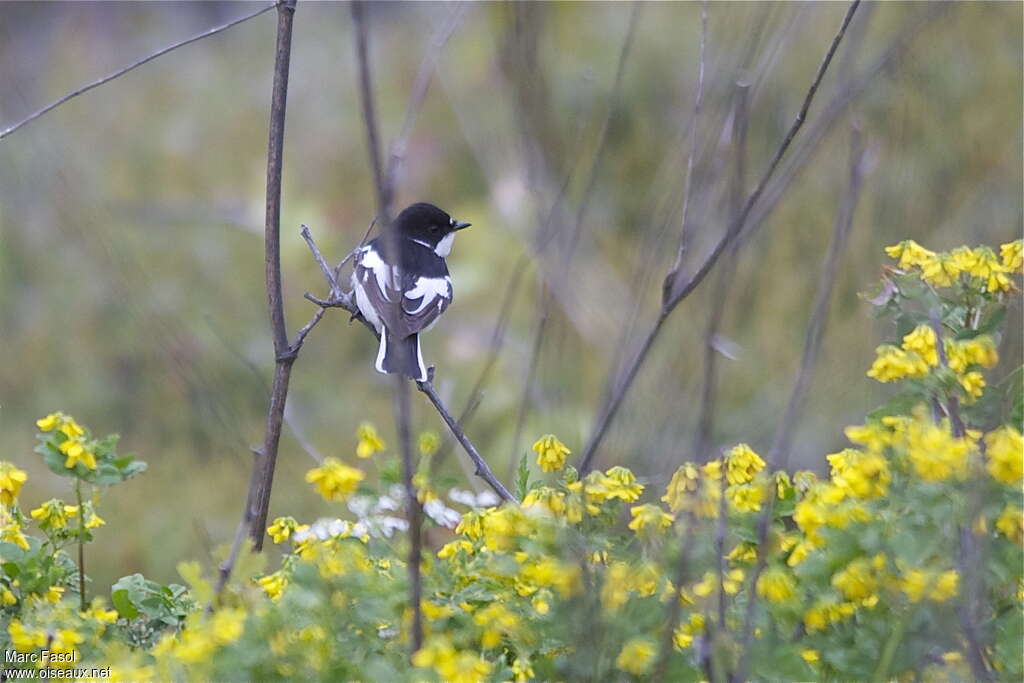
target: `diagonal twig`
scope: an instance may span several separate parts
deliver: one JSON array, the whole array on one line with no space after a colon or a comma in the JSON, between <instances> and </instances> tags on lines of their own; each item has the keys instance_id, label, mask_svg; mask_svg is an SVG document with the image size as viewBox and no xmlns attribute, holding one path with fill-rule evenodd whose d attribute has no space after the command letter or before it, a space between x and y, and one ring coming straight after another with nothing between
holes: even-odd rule
<instances>
[{"instance_id":1,"label":"diagonal twig","mask_svg":"<svg viewBox=\"0 0 1024 683\"><path fill-rule=\"evenodd\" d=\"M227 23L168 46L111 73L68 93L14 124L0 131L0 140L29 123L39 118L68 101L121 76L167 53L197 41L217 34L232 27L256 17L278 6L279 2L274 2L246 15L240 17Z\"/></svg>"},{"instance_id":2,"label":"diagonal twig","mask_svg":"<svg viewBox=\"0 0 1024 683\"><path fill-rule=\"evenodd\" d=\"M739 233L789 147L805 121L813 99L859 5L861 0L854 0L850 5L839 28L830 45L805 96L796 118L786 134L758 184L744 205L743 209L695 272L689 278L682 278L683 270L668 275L664 284L661 310L640 346L620 377L612 378L609 390L580 463L580 473L585 474L592 466L594 457L622 403L667 319L681 301L696 289Z\"/></svg>"}]
</instances>

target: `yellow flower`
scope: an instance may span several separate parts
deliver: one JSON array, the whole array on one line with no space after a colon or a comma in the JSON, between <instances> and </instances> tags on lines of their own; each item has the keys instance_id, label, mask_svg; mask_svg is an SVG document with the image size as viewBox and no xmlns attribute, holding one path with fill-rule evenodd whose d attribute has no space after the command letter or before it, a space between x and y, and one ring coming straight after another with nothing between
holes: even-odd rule
<instances>
[{"instance_id":1,"label":"yellow flower","mask_svg":"<svg viewBox=\"0 0 1024 683\"><path fill-rule=\"evenodd\" d=\"M97 464L94 454L86 448L80 437L66 439L57 448L66 456L64 466L68 469L74 469L76 465L80 462L86 467L91 470L96 470Z\"/></svg>"},{"instance_id":2,"label":"yellow flower","mask_svg":"<svg viewBox=\"0 0 1024 683\"><path fill-rule=\"evenodd\" d=\"M974 447L968 438L957 438L952 436L947 422L937 425L922 417L909 424L906 436L906 444L909 458L917 475L926 481L935 482L944 481L952 477L963 478L966 474L968 456Z\"/></svg>"},{"instance_id":3,"label":"yellow flower","mask_svg":"<svg viewBox=\"0 0 1024 683\"><path fill-rule=\"evenodd\" d=\"M935 253L923 247L913 240L905 240L895 245L884 248L886 253L890 257L898 260L898 267L905 270L914 266L919 265L930 258L934 257Z\"/></svg>"},{"instance_id":4,"label":"yellow flower","mask_svg":"<svg viewBox=\"0 0 1024 683\"><path fill-rule=\"evenodd\" d=\"M699 613L692 613L687 621L679 626L673 634L674 643L677 648L684 649L691 646L695 635L704 632L705 622L703 615Z\"/></svg>"},{"instance_id":5,"label":"yellow flower","mask_svg":"<svg viewBox=\"0 0 1024 683\"><path fill-rule=\"evenodd\" d=\"M977 371L972 371L959 378L959 382L967 395L965 403L969 404L981 396L986 385L985 379L981 373Z\"/></svg>"},{"instance_id":6,"label":"yellow flower","mask_svg":"<svg viewBox=\"0 0 1024 683\"><path fill-rule=\"evenodd\" d=\"M649 670L653 662L656 650L654 643L646 638L639 637L629 640L623 647L616 659L616 667L621 670L636 675L642 675Z\"/></svg>"},{"instance_id":7,"label":"yellow flower","mask_svg":"<svg viewBox=\"0 0 1024 683\"><path fill-rule=\"evenodd\" d=\"M0 585L0 606L8 606L17 604L17 596L8 588L6 586Z\"/></svg>"},{"instance_id":8,"label":"yellow flower","mask_svg":"<svg viewBox=\"0 0 1024 683\"><path fill-rule=\"evenodd\" d=\"M357 457L364 459L368 458L378 452L385 450L386 445L380 438L374 426L368 422L362 422L357 430L357 437L358 441L356 451Z\"/></svg>"},{"instance_id":9,"label":"yellow flower","mask_svg":"<svg viewBox=\"0 0 1024 683\"><path fill-rule=\"evenodd\" d=\"M947 287L953 284L961 273L960 262L958 258L947 253L938 253L921 259L918 264L921 269L921 279L936 287Z\"/></svg>"},{"instance_id":10,"label":"yellow flower","mask_svg":"<svg viewBox=\"0 0 1024 683\"><path fill-rule=\"evenodd\" d=\"M564 513L566 509L565 494L561 491L550 487L543 486L532 489L525 497L522 502L522 507L525 509L536 507L541 510L545 510L556 516Z\"/></svg>"},{"instance_id":11,"label":"yellow flower","mask_svg":"<svg viewBox=\"0 0 1024 683\"><path fill-rule=\"evenodd\" d=\"M75 651L77 645L84 642L84 637L73 629L65 628L57 630L50 644L50 648L54 651L64 653Z\"/></svg>"},{"instance_id":12,"label":"yellow flower","mask_svg":"<svg viewBox=\"0 0 1024 683\"><path fill-rule=\"evenodd\" d=\"M447 605L438 605L428 600L421 600L421 611L425 618L430 621L434 621L452 616L455 612L453 608Z\"/></svg>"},{"instance_id":13,"label":"yellow flower","mask_svg":"<svg viewBox=\"0 0 1024 683\"><path fill-rule=\"evenodd\" d=\"M927 376L929 368L927 363L917 352L909 351L890 345L883 345L876 348L876 358L866 375L880 382L891 382L907 378L921 378Z\"/></svg>"},{"instance_id":14,"label":"yellow flower","mask_svg":"<svg viewBox=\"0 0 1024 683\"><path fill-rule=\"evenodd\" d=\"M756 544L749 542L741 542L734 547L727 555L727 559L733 562L745 564L753 564L757 558L757 548Z\"/></svg>"},{"instance_id":15,"label":"yellow flower","mask_svg":"<svg viewBox=\"0 0 1024 683\"><path fill-rule=\"evenodd\" d=\"M611 468L605 472L605 476L601 483L604 489L604 494L607 499L617 499L627 502L635 502L641 495L644 489L643 485L636 482L635 476L628 468L617 466Z\"/></svg>"},{"instance_id":16,"label":"yellow flower","mask_svg":"<svg viewBox=\"0 0 1024 683\"><path fill-rule=\"evenodd\" d=\"M342 502L348 498L357 488L360 482L365 478L365 474L359 470L348 466L333 457L327 457L320 467L311 470L307 473L305 478L308 483L314 484L322 497L328 501Z\"/></svg>"},{"instance_id":17,"label":"yellow flower","mask_svg":"<svg viewBox=\"0 0 1024 683\"><path fill-rule=\"evenodd\" d=\"M21 652L29 652L46 646L48 638L46 632L38 628L33 629L25 627L19 619L13 619L8 626L8 632L15 649Z\"/></svg>"},{"instance_id":18,"label":"yellow flower","mask_svg":"<svg viewBox=\"0 0 1024 683\"><path fill-rule=\"evenodd\" d=\"M771 603L781 603L793 599L796 595L796 582L790 573L782 569L773 568L764 572L759 579L757 585L757 594Z\"/></svg>"},{"instance_id":19,"label":"yellow flower","mask_svg":"<svg viewBox=\"0 0 1024 683\"><path fill-rule=\"evenodd\" d=\"M819 651L812 649L801 649L800 654L801 658L806 662L810 664L814 664L818 662L820 658Z\"/></svg>"},{"instance_id":20,"label":"yellow flower","mask_svg":"<svg viewBox=\"0 0 1024 683\"><path fill-rule=\"evenodd\" d=\"M760 510L765 496L764 485L756 484L745 484L737 486L732 486L727 489L727 497L730 504L736 511L743 512L756 512Z\"/></svg>"},{"instance_id":21,"label":"yellow flower","mask_svg":"<svg viewBox=\"0 0 1024 683\"><path fill-rule=\"evenodd\" d=\"M1013 426L1006 426L991 432L985 436L986 452L988 461L987 470L993 478L1007 485L1018 485L1024 475L1024 439L1019 431Z\"/></svg>"},{"instance_id":22,"label":"yellow flower","mask_svg":"<svg viewBox=\"0 0 1024 683\"><path fill-rule=\"evenodd\" d=\"M843 621L853 615L856 610L856 605L851 602L836 602L832 600L818 600L804 615L803 620L808 633L814 633L826 629L829 625Z\"/></svg>"},{"instance_id":23,"label":"yellow flower","mask_svg":"<svg viewBox=\"0 0 1024 683\"><path fill-rule=\"evenodd\" d=\"M16 501L22 486L27 480L27 474L8 461L0 461L0 504L11 505Z\"/></svg>"},{"instance_id":24,"label":"yellow flower","mask_svg":"<svg viewBox=\"0 0 1024 683\"><path fill-rule=\"evenodd\" d=\"M440 438L435 432L431 431L420 433L418 444L420 453L424 456L429 456L434 454L440 446Z\"/></svg>"},{"instance_id":25,"label":"yellow flower","mask_svg":"<svg viewBox=\"0 0 1024 683\"><path fill-rule=\"evenodd\" d=\"M684 507L687 497L693 494L698 490L699 480L699 472L695 464L688 462L680 466L673 475L667 487L666 492L661 501L666 503L672 512L677 512Z\"/></svg>"},{"instance_id":26,"label":"yellow flower","mask_svg":"<svg viewBox=\"0 0 1024 683\"><path fill-rule=\"evenodd\" d=\"M30 549L28 542L22 531L20 525L16 522L10 521L0 527L0 541L5 541L10 542L26 550Z\"/></svg>"},{"instance_id":27,"label":"yellow flower","mask_svg":"<svg viewBox=\"0 0 1024 683\"><path fill-rule=\"evenodd\" d=\"M280 543L289 539L296 532L308 530L309 525L299 525L293 516L276 518L271 525L267 528L267 532L271 537L274 543Z\"/></svg>"},{"instance_id":28,"label":"yellow flower","mask_svg":"<svg viewBox=\"0 0 1024 683\"><path fill-rule=\"evenodd\" d=\"M106 522L96 513L92 503L85 503L85 521L84 525L86 529L94 529L106 524Z\"/></svg>"},{"instance_id":29,"label":"yellow flower","mask_svg":"<svg viewBox=\"0 0 1024 683\"><path fill-rule=\"evenodd\" d=\"M288 584L288 579L279 571L260 578L257 582L269 597L275 602L280 599L284 589Z\"/></svg>"},{"instance_id":30,"label":"yellow flower","mask_svg":"<svg viewBox=\"0 0 1024 683\"><path fill-rule=\"evenodd\" d=\"M851 496L864 499L880 498L886 494L891 478L887 458L877 453L867 453L849 448L839 452L825 456L832 467L831 475L833 484Z\"/></svg>"},{"instance_id":31,"label":"yellow flower","mask_svg":"<svg viewBox=\"0 0 1024 683\"><path fill-rule=\"evenodd\" d=\"M739 485L751 482L756 474L764 468L765 464L762 458L745 443L740 443L725 454L726 474L727 481L731 485Z\"/></svg>"},{"instance_id":32,"label":"yellow flower","mask_svg":"<svg viewBox=\"0 0 1024 683\"><path fill-rule=\"evenodd\" d=\"M1024 272L1024 240L1020 239L1000 245L1000 251L1002 265L1007 271L1011 272L1020 273Z\"/></svg>"},{"instance_id":33,"label":"yellow flower","mask_svg":"<svg viewBox=\"0 0 1024 683\"><path fill-rule=\"evenodd\" d=\"M970 366L980 366L984 368L993 368L998 362L998 354L993 339L987 335L981 335L973 339L960 341L952 340L945 340L944 345L949 365L952 370L958 373L965 373Z\"/></svg>"},{"instance_id":34,"label":"yellow flower","mask_svg":"<svg viewBox=\"0 0 1024 683\"><path fill-rule=\"evenodd\" d=\"M1000 514L995 523L996 530L1012 542L1020 545L1024 544L1024 514L1021 509L1012 503L1008 503Z\"/></svg>"},{"instance_id":35,"label":"yellow flower","mask_svg":"<svg viewBox=\"0 0 1024 683\"><path fill-rule=\"evenodd\" d=\"M871 563L865 558L858 558L849 564L842 570L833 575L831 582L834 587L840 591L847 600L859 601L871 598L877 592L878 582ZM884 564L884 555L882 559Z\"/></svg>"},{"instance_id":36,"label":"yellow flower","mask_svg":"<svg viewBox=\"0 0 1024 683\"><path fill-rule=\"evenodd\" d=\"M934 602L944 602L958 595L959 575L957 571L953 570L938 573L917 569L913 569L905 572L903 576L898 583L900 590L905 593L910 601L914 603L919 602L925 597Z\"/></svg>"},{"instance_id":37,"label":"yellow flower","mask_svg":"<svg viewBox=\"0 0 1024 683\"><path fill-rule=\"evenodd\" d=\"M534 670L532 668L528 659L517 657L514 662L512 667L512 671L517 682L533 680L535 676Z\"/></svg>"},{"instance_id":38,"label":"yellow flower","mask_svg":"<svg viewBox=\"0 0 1024 683\"><path fill-rule=\"evenodd\" d=\"M649 535L670 527L674 519L673 515L666 513L657 505L646 504L632 507L631 511L632 521L627 525L639 535Z\"/></svg>"},{"instance_id":39,"label":"yellow flower","mask_svg":"<svg viewBox=\"0 0 1024 683\"><path fill-rule=\"evenodd\" d=\"M60 413L52 413L42 418L38 419L36 422L38 428L43 432L49 432L59 425L60 421Z\"/></svg>"},{"instance_id":40,"label":"yellow flower","mask_svg":"<svg viewBox=\"0 0 1024 683\"><path fill-rule=\"evenodd\" d=\"M567 446L560 441L556 436L549 434L544 436L533 444L532 448L537 454L537 463L543 471L548 472L560 469L565 465L565 456L571 453Z\"/></svg>"},{"instance_id":41,"label":"yellow flower","mask_svg":"<svg viewBox=\"0 0 1024 683\"><path fill-rule=\"evenodd\" d=\"M246 615L245 609L234 609L222 609L215 613L210 622L210 630L214 640L221 644L227 644L235 641L243 634Z\"/></svg>"},{"instance_id":42,"label":"yellow flower","mask_svg":"<svg viewBox=\"0 0 1024 683\"><path fill-rule=\"evenodd\" d=\"M930 366L937 366L939 361L936 340L936 336L934 330L930 325L922 324L917 327L911 332L903 337L902 348L906 351L916 352Z\"/></svg>"},{"instance_id":43,"label":"yellow flower","mask_svg":"<svg viewBox=\"0 0 1024 683\"><path fill-rule=\"evenodd\" d=\"M43 503L37 508L32 510L30 514L32 518L38 520L40 528L46 530L57 530L64 529L67 525L67 521L68 517L77 514L77 507L64 505L63 501L56 499L52 499Z\"/></svg>"},{"instance_id":44,"label":"yellow flower","mask_svg":"<svg viewBox=\"0 0 1024 683\"><path fill-rule=\"evenodd\" d=\"M444 545L437 554L438 558L443 559L449 559L461 552L471 555L473 552L473 544L468 541L462 540L455 540Z\"/></svg>"},{"instance_id":45,"label":"yellow flower","mask_svg":"<svg viewBox=\"0 0 1024 683\"><path fill-rule=\"evenodd\" d=\"M65 588L61 586L50 586L42 597L47 601L51 603L55 603L59 602L65 590Z\"/></svg>"}]
</instances>

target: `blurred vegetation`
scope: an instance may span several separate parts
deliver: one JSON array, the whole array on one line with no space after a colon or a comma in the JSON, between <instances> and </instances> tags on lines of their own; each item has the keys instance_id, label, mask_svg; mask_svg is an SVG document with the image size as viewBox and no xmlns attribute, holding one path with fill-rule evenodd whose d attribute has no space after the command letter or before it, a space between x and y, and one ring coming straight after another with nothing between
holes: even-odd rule
<instances>
[{"instance_id":1,"label":"blurred vegetation","mask_svg":"<svg viewBox=\"0 0 1024 683\"><path fill-rule=\"evenodd\" d=\"M106 511L135 525L94 534L108 553L89 571L101 586L135 570L166 583L180 557L205 557L234 533L248 481L251 445L261 441L272 358L263 280L263 205L274 21L272 12L211 39L185 47L70 103L0 142L0 327L6 359L0 367L0 454L29 472L41 501L67 492L32 454L32 420L59 408L72 413L150 463L150 473L111 492ZM741 252L727 297L713 276L674 314L602 449L603 464L626 464L658 489L685 458L699 407L703 328L711 306L725 306L722 334L738 348L736 360L721 362L715 447L744 440L764 450L794 377L813 292L847 175L850 121L857 120L873 159L842 265L819 364L790 463L815 466L844 442L836 425L853 423L890 393L863 376L878 340L895 336L888 325L866 330L870 308L857 297L877 276L880 248L909 237L937 251L965 243L1001 244L1022 234L1022 9L1018 4L979 3L952 7L925 25L908 50L842 114L780 204ZM631 5L472 5L444 51L409 146L397 204L429 199L473 224L449 258L457 295L444 320L426 339L425 356L439 369L436 386L456 412L463 406L486 358L506 282L567 175L566 215L574 216L595 154ZM555 430L577 453L584 445L624 324L635 341L654 314L661 279L675 252L700 35L699 4L656 4L642 7L568 281L571 294L558 298L546 331L523 438ZM323 293L321 277L297 231L308 223L328 258L339 259L360 239L375 209L356 89L353 37L347 4L307 3L296 14L285 153L282 245L287 319L293 332L313 313L302 292ZM728 216L720 140L736 79L751 79L748 182L756 181L789 124L845 8L839 5L729 3L710 5L705 105L699 121L692 220L697 258ZM66 92L156 49L257 7L249 4L77 4L0 4L0 125L5 126ZM292 424L322 454L350 458L357 424L368 418L392 436L389 384L373 370L370 337L331 314L307 341L293 374L289 413ZM549 277L567 268L562 252L548 253L532 264L515 299L497 365L468 431L498 473L511 472L519 458L511 442L537 321L538 267ZM371 8L371 50L382 129L388 141L398 132L424 51L452 8L439 4L375 3ZM923 7L914 3L864 5L810 115L810 126L839 88L873 63ZM308 518L325 511L301 480L313 462L286 429L270 513ZM1020 307L1012 307L993 380L1021 362ZM416 398L416 426L442 432L435 412ZM452 481L466 482L449 458Z\"/></svg>"}]
</instances>

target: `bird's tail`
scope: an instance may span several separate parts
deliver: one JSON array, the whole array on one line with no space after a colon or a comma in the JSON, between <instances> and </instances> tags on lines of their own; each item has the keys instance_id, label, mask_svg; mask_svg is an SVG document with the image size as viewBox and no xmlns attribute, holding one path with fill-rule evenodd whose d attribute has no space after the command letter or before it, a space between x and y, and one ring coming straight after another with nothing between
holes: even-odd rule
<instances>
[{"instance_id":1,"label":"bird's tail","mask_svg":"<svg viewBox=\"0 0 1024 683\"><path fill-rule=\"evenodd\" d=\"M414 380L423 382L427 380L427 373L420 348L419 335L415 333L407 337L399 339L391 335L385 326L382 331L376 362L376 368L380 373L401 374Z\"/></svg>"}]
</instances>

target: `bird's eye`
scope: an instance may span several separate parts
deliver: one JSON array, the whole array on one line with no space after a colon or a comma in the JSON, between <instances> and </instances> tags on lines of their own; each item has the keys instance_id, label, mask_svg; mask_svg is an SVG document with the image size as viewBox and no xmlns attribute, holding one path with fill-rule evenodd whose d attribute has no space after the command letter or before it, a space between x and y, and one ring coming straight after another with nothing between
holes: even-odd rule
<instances>
[{"instance_id":1,"label":"bird's eye","mask_svg":"<svg viewBox=\"0 0 1024 683\"><path fill-rule=\"evenodd\" d=\"M439 228L439 226L433 224L429 226L430 233L434 233L438 232Z\"/></svg>"}]
</instances>

